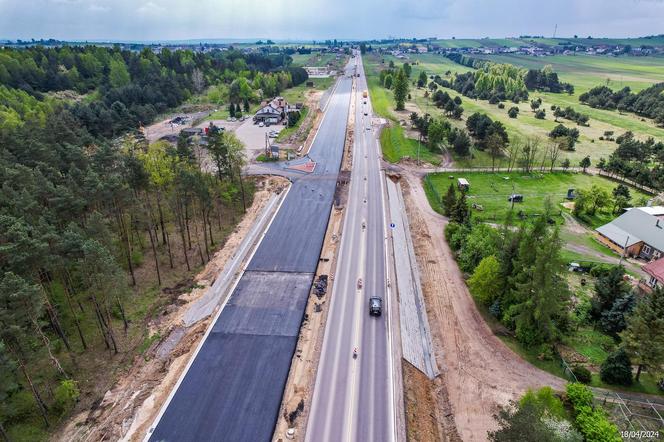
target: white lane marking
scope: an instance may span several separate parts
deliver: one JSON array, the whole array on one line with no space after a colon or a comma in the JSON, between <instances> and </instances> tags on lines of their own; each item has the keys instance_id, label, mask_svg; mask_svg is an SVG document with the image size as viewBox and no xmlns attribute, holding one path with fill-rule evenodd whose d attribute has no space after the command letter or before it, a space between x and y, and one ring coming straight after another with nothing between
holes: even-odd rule
<instances>
[{"instance_id":1,"label":"white lane marking","mask_svg":"<svg viewBox=\"0 0 664 442\"><path fill-rule=\"evenodd\" d=\"M363 294L356 292L355 303L352 339L353 346L359 349L357 359L351 359L350 374L351 372L351 380L348 385L350 392L347 392L346 398L346 402L350 401L347 408L347 413L344 422L347 428L345 440L349 442L356 441L352 434L353 430L357 431L356 420L357 422L357 414L355 408L357 402L358 388L357 384L358 372L361 368L363 356L368 350L360 348L360 343L359 339L362 328L361 324L363 316L362 314ZM366 261L366 239L367 235L365 230L360 242L360 264L358 268L364 268Z\"/></svg>"},{"instance_id":2,"label":"white lane marking","mask_svg":"<svg viewBox=\"0 0 664 442\"><path fill-rule=\"evenodd\" d=\"M344 267L350 267L352 260L343 260L347 242L352 245L356 230L349 230L348 226L350 219L356 217L355 213L347 212L344 217L339 253L339 257L335 271L335 279L331 295L330 308L323 341L323 348L317 369L311 412L309 417L305 439L308 441L312 440L313 429L309 427L319 420L318 415L322 400L320 390L322 382L327 381L322 379L320 372L324 370L330 350L328 347L337 347L337 351L333 353L333 373L330 385L334 388L338 374L338 369L341 352L338 348L344 331L342 327L331 328L334 322L330 320L340 312L345 312L348 296L344 296L339 302L339 290L343 296L343 275L347 275L349 271L343 271ZM328 411L325 415L323 436L326 440L330 437L331 413L334 408L328 403ZM351 168L355 162L354 154L351 158ZM351 179L350 194L355 187ZM333 400L336 395L332 395Z\"/></svg>"}]
</instances>

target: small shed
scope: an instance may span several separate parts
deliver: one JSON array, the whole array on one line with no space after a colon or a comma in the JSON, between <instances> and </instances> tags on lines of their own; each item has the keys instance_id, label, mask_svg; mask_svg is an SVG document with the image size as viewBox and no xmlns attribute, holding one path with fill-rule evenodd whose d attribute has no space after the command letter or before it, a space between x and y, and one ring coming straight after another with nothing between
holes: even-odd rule
<instances>
[{"instance_id":1,"label":"small shed","mask_svg":"<svg viewBox=\"0 0 664 442\"><path fill-rule=\"evenodd\" d=\"M273 144L273 145L270 146L270 157L273 158L279 158L279 152L280 150L278 145Z\"/></svg>"},{"instance_id":2,"label":"small shed","mask_svg":"<svg viewBox=\"0 0 664 442\"><path fill-rule=\"evenodd\" d=\"M468 191L470 186L470 184L468 180L464 178L458 178L457 181L457 183L459 190L466 191Z\"/></svg>"}]
</instances>

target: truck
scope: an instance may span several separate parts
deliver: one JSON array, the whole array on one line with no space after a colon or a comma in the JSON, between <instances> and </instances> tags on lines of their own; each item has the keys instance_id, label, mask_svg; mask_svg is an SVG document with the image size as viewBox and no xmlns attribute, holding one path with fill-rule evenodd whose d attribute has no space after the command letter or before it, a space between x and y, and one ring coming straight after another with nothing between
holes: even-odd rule
<instances>
[{"instance_id":1,"label":"truck","mask_svg":"<svg viewBox=\"0 0 664 442\"><path fill-rule=\"evenodd\" d=\"M366 90L364 91L363 92L363 98L367 98L368 96L368 91Z\"/></svg>"}]
</instances>

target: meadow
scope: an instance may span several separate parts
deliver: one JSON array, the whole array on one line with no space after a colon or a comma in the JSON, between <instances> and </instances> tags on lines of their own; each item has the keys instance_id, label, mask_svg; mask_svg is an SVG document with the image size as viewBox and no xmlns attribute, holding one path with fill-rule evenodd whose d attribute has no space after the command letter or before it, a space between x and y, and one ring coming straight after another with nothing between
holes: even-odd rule
<instances>
[{"instance_id":1,"label":"meadow","mask_svg":"<svg viewBox=\"0 0 664 442\"><path fill-rule=\"evenodd\" d=\"M618 184L603 177L573 172L535 173L527 174L519 172L502 173L464 172L455 174L445 173L428 174L424 181L424 186L431 206L437 211L442 212L441 200L451 184L456 185L457 178L466 178L470 183L470 188L467 194L467 200L470 205L474 204L482 206L482 210L472 209L474 219L502 223L513 205L507 199L513 193L524 195L523 202L514 204L515 213L522 212L530 217L543 213L546 198L551 200L555 217L562 220L562 203L566 201L567 189L588 189L595 184L610 193ZM636 202L648 196L632 188L630 189L632 201ZM606 219L611 219L612 215L608 212Z\"/></svg>"},{"instance_id":2,"label":"meadow","mask_svg":"<svg viewBox=\"0 0 664 442\"><path fill-rule=\"evenodd\" d=\"M559 161L568 158L572 165L577 165L582 158L589 155L593 164L601 158L607 158L616 149L616 143L599 139L608 131L616 136L629 130L635 133L638 138L654 137L660 139L664 138L664 128L657 127L654 123L633 114L607 110L594 109L579 102L577 96L594 86L607 83L614 88L629 86L636 91L640 90L664 79L664 57L639 57L623 58L579 55L572 56L535 57L516 55L484 56L492 61L518 65L528 68L541 68L550 63L563 81L572 83L576 88L573 95L548 93L530 92L530 99L542 98L542 107L547 114L544 120L536 119L528 101L517 104L506 102L503 109L484 100L476 100L461 96L463 102L464 114L461 121L451 122L459 127L463 127L468 116L475 112L482 112L504 124L510 137L520 137L537 136L547 140L548 133L557 125L561 123L569 127L577 127L581 134L574 151L561 153ZM429 75L439 75L445 78L448 72L452 74L467 72L473 69L455 63L441 55L433 54L418 54L410 57L407 61L414 64L411 78L416 78L422 70ZM589 126L578 126L569 120L561 119L555 120L550 109L552 105L564 107L570 106L577 111L590 116ZM443 115L425 95L426 90L413 87L411 89L411 101L422 114ZM400 66L404 61L388 55L380 59L366 56L369 73L376 75L383 59L386 66L391 61ZM491 159L481 152L476 152L473 159L458 159L458 166L487 166ZM507 115L508 109L514 106L519 107L519 117L511 118ZM454 90L445 89L452 96L461 95Z\"/></svg>"}]
</instances>

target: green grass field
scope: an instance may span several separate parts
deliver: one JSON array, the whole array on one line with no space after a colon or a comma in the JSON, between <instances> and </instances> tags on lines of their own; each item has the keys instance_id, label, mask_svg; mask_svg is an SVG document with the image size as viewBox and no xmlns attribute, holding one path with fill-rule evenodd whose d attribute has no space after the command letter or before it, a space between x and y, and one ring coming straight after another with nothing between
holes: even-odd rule
<instances>
[{"instance_id":1,"label":"green grass field","mask_svg":"<svg viewBox=\"0 0 664 442\"><path fill-rule=\"evenodd\" d=\"M493 38L471 39L442 39L434 40L432 43L442 48L448 48L507 47L515 47L523 45L533 44L553 46L559 46L559 44L584 45L598 45L602 44L611 45L630 45L634 47L643 45L654 46L664 46L664 36L654 36L652 37L630 38L541 38Z\"/></svg>"},{"instance_id":2,"label":"green grass field","mask_svg":"<svg viewBox=\"0 0 664 442\"><path fill-rule=\"evenodd\" d=\"M419 141L404 137L402 126L396 125L383 129L381 133L380 139L384 158L388 161L394 163L404 158L417 159L419 149L419 157L422 162L438 165L440 164L440 155L433 153L427 149L426 145L417 142Z\"/></svg>"},{"instance_id":3,"label":"green grass field","mask_svg":"<svg viewBox=\"0 0 664 442\"><path fill-rule=\"evenodd\" d=\"M544 120L536 119L527 102L516 104L506 101L504 110L483 100L474 100L461 96L465 110L463 120L475 112L482 112L503 123L511 137L537 136L545 140L552 128L561 123L569 127L576 127L582 132L574 152L562 152L558 161L568 158L574 166L587 154L594 163L602 157L606 158L616 149L616 143L599 140L605 131L612 131L617 135L631 129L641 140L649 137L664 138L664 128L657 127L654 123L632 114L591 108L578 102L578 96L586 90L599 84L606 84L608 78L612 79L608 84L615 88L628 85L637 91L659 81L664 81L664 57L641 57L621 58L578 55L573 56L533 57L518 55L483 56L497 62L510 63L529 68L540 68L551 63L555 71L559 72L562 81L571 82L576 88L574 95L531 92L531 98L541 98L547 114ZM419 54L411 57L410 62L414 62L412 78L416 78L423 69L428 75L443 75L449 71L453 74L466 72L472 69L454 63L445 57L434 54ZM589 127L581 127L568 120L562 119L555 121L550 109L551 105L566 107L570 106L580 112L590 116ZM443 115L424 95L425 90L411 87L412 102L422 111L434 115ZM487 166L487 156L481 154L472 160L465 159L458 165L469 166ZM515 105L521 110L517 119L508 118L507 110ZM369 60L370 69L378 71L380 60ZM394 61L398 65L404 62L388 55L384 62ZM444 89L452 96L461 95L450 89ZM464 120L455 125L463 126Z\"/></svg>"},{"instance_id":4,"label":"green grass field","mask_svg":"<svg viewBox=\"0 0 664 442\"><path fill-rule=\"evenodd\" d=\"M310 81L314 84L313 88L306 86L306 82L297 86L285 90L280 94L290 103L305 102L305 97L307 92L313 89L320 90L326 90L334 83L335 79L331 77L326 78L312 78L306 81Z\"/></svg>"},{"instance_id":5,"label":"green grass field","mask_svg":"<svg viewBox=\"0 0 664 442\"><path fill-rule=\"evenodd\" d=\"M417 159L419 150L419 157L421 161L435 165L441 164L441 155L428 150L426 146L411 138L407 138L402 127L400 125L396 116L392 111L394 107L394 101L392 92L382 87L378 81L378 62L375 58L373 63L367 63L365 57L364 65L367 76L369 91L374 113L391 121L391 126L383 129L380 136L382 150L384 158L390 162L395 163L404 158Z\"/></svg>"},{"instance_id":6,"label":"green grass field","mask_svg":"<svg viewBox=\"0 0 664 442\"><path fill-rule=\"evenodd\" d=\"M502 223L511 207L508 197L513 193L523 194L524 202L514 204L515 212L523 211L526 215L534 215L543 213L545 199L550 198L554 208L554 214L560 217L563 209L560 203L564 203L568 188L581 189L588 189L594 184L610 192L617 184L605 178L578 173L565 172L524 174L519 172L503 173L485 173L477 172L453 174L454 178L450 178L451 174L443 173L428 174L425 185L431 206L434 210L441 211L440 198L444 196L450 184L456 185L456 178L466 178L470 183L468 194L468 204L480 204L484 210L473 210L473 217L480 220ZM633 200L646 196L635 189L630 189Z\"/></svg>"}]
</instances>

